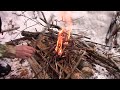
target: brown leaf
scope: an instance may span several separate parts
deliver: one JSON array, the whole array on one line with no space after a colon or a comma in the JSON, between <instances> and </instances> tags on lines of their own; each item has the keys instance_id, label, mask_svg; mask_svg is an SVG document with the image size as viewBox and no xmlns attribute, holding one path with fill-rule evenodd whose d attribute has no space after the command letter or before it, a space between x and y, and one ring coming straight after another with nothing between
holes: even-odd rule
<instances>
[{"instance_id":1,"label":"brown leaf","mask_svg":"<svg viewBox=\"0 0 120 90\"><path fill-rule=\"evenodd\" d=\"M28 69L23 69L25 70L21 70L20 73L21 78L22 76L26 76L28 73L29 75L29 73Z\"/></svg>"}]
</instances>

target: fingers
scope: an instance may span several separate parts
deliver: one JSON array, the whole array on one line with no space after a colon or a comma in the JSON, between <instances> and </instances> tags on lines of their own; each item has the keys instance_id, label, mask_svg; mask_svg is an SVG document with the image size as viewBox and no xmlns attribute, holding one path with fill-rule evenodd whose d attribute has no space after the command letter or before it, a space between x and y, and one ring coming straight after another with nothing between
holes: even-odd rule
<instances>
[{"instance_id":1,"label":"fingers","mask_svg":"<svg viewBox=\"0 0 120 90\"><path fill-rule=\"evenodd\" d=\"M25 57L31 57L33 55L29 53L24 53L25 55Z\"/></svg>"},{"instance_id":2,"label":"fingers","mask_svg":"<svg viewBox=\"0 0 120 90\"><path fill-rule=\"evenodd\" d=\"M28 47L24 48L24 56L29 57L31 57L35 51L35 49L31 47L27 46Z\"/></svg>"},{"instance_id":3,"label":"fingers","mask_svg":"<svg viewBox=\"0 0 120 90\"><path fill-rule=\"evenodd\" d=\"M28 49L34 51L35 53L35 49L33 47L27 46Z\"/></svg>"},{"instance_id":4,"label":"fingers","mask_svg":"<svg viewBox=\"0 0 120 90\"><path fill-rule=\"evenodd\" d=\"M16 57L19 58L26 58L30 57L34 54L36 50L32 47L24 45L20 45L22 46L17 46L15 47L16 51Z\"/></svg>"},{"instance_id":5,"label":"fingers","mask_svg":"<svg viewBox=\"0 0 120 90\"><path fill-rule=\"evenodd\" d=\"M36 51L33 47L27 46L24 47L27 49L27 50L35 52Z\"/></svg>"},{"instance_id":6,"label":"fingers","mask_svg":"<svg viewBox=\"0 0 120 90\"><path fill-rule=\"evenodd\" d=\"M23 57L21 58L25 59L29 58L33 55L29 53L24 53Z\"/></svg>"},{"instance_id":7,"label":"fingers","mask_svg":"<svg viewBox=\"0 0 120 90\"><path fill-rule=\"evenodd\" d=\"M26 48L24 51L27 53L32 54L34 53L34 51Z\"/></svg>"}]
</instances>

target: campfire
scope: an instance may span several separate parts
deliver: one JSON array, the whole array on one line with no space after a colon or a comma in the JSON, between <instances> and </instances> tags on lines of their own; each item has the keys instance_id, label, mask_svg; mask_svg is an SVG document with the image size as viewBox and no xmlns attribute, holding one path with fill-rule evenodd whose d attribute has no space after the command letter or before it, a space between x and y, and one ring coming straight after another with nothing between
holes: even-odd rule
<instances>
[{"instance_id":1,"label":"campfire","mask_svg":"<svg viewBox=\"0 0 120 90\"><path fill-rule=\"evenodd\" d=\"M23 31L21 32L22 36L24 36L21 40L27 40L31 42L27 44L37 49L35 55L28 60L35 74L35 77L41 79L85 79L89 78L94 75L94 71L95 71L94 65L97 64L104 67L108 70L110 74L114 76L114 78L120 78L120 70L114 59L113 59L102 53L100 53L100 48L99 50L96 46L96 43L86 41L85 38L88 39L90 38L83 35L75 34L72 33L72 18L71 20L72 15L70 14L62 13L61 16L66 25L64 26L60 26L49 23L52 21L47 21L43 12L42 13L44 17L45 18L40 20L43 20L46 24L47 22L48 27L43 29L43 31L39 32L33 32ZM13 41L6 43L8 44L13 44L17 45L19 40L15 40ZM54 29L55 28L59 31L55 31ZM53 16L49 19L52 20Z\"/></svg>"},{"instance_id":2,"label":"campfire","mask_svg":"<svg viewBox=\"0 0 120 90\"><path fill-rule=\"evenodd\" d=\"M67 27L63 27L61 30L60 32L59 30L58 36L57 45L55 49L55 50L58 54L59 55L61 56L64 49L65 49L66 45L68 45L69 40L70 38L70 34L72 30L71 26L72 28L72 20L70 16L67 15L69 14L65 14L62 16L64 19L63 20L65 21L68 26ZM68 17L64 16L65 15L69 16Z\"/></svg>"}]
</instances>

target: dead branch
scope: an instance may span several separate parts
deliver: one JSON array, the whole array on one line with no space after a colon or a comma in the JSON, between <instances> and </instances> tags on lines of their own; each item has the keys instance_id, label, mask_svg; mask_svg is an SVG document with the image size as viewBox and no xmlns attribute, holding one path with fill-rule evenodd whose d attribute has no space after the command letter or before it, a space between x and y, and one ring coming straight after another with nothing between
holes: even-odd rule
<instances>
[{"instance_id":1,"label":"dead branch","mask_svg":"<svg viewBox=\"0 0 120 90\"><path fill-rule=\"evenodd\" d=\"M103 63L108 64L106 65L110 66L115 69L119 72L120 72L120 70L118 66L116 66L116 64L110 59L106 57L106 56L95 51L91 51L93 50L89 51L88 52L88 53L98 60L99 60Z\"/></svg>"},{"instance_id":2,"label":"dead branch","mask_svg":"<svg viewBox=\"0 0 120 90\"><path fill-rule=\"evenodd\" d=\"M78 38L84 38L91 39L91 38L81 35L75 34L70 34L73 35L78 36Z\"/></svg>"},{"instance_id":3,"label":"dead branch","mask_svg":"<svg viewBox=\"0 0 120 90\"><path fill-rule=\"evenodd\" d=\"M38 23L44 27L47 27L45 26L39 22L34 20L34 19L28 17L24 15L15 13L11 13L17 15L18 16L22 16L31 20L37 23L38 25Z\"/></svg>"},{"instance_id":4,"label":"dead branch","mask_svg":"<svg viewBox=\"0 0 120 90\"><path fill-rule=\"evenodd\" d=\"M43 14L44 21L47 25L48 23L45 16L43 12L41 10L42 16Z\"/></svg>"},{"instance_id":5,"label":"dead branch","mask_svg":"<svg viewBox=\"0 0 120 90\"><path fill-rule=\"evenodd\" d=\"M39 34L43 34L40 32L32 32L26 31L22 31L21 34L22 36L29 37L37 38Z\"/></svg>"},{"instance_id":6,"label":"dead branch","mask_svg":"<svg viewBox=\"0 0 120 90\"><path fill-rule=\"evenodd\" d=\"M8 45L18 45L21 40L31 40L31 38L27 37L23 37L21 38L17 38L19 39L12 40L8 42L5 43Z\"/></svg>"},{"instance_id":7,"label":"dead branch","mask_svg":"<svg viewBox=\"0 0 120 90\"><path fill-rule=\"evenodd\" d=\"M43 69L42 68L33 57L32 57L28 59L28 61L30 64L35 73L35 74L38 74L37 76L39 80L40 79L44 79L43 77L43 73L38 73L40 74L37 73L39 72L41 72L39 71ZM49 78L49 77L46 73L45 79L50 79ZM44 72L45 72L45 71L44 70Z\"/></svg>"},{"instance_id":8,"label":"dead branch","mask_svg":"<svg viewBox=\"0 0 120 90\"><path fill-rule=\"evenodd\" d=\"M44 27L48 28L48 26L50 26L53 28L57 28L58 30L61 29L59 26L51 24L48 23L48 24L46 22L44 19L40 18L40 20L41 20L46 23L47 24L47 25L47 26L45 26L38 21L36 21L33 19L21 14L13 13L11 14L14 14L18 16L22 16L27 18L37 23L38 25L38 23Z\"/></svg>"},{"instance_id":9,"label":"dead branch","mask_svg":"<svg viewBox=\"0 0 120 90\"><path fill-rule=\"evenodd\" d=\"M36 24L34 24L30 26L25 28L26 29L20 30L23 31L25 30L38 24L37 22ZM14 38L15 39L20 33L21 35L21 32L17 34Z\"/></svg>"},{"instance_id":10,"label":"dead branch","mask_svg":"<svg viewBox=\"0 0 120 90\"><path fill-rule=\"evenodd\" d=\"M19 29L21 27L14 27L14 28L3 30L2 29L1 33L13 31Z\"/></svg>"},{"instance_id":11,"label":"dead branch","mask_svg":"<svg viewBox=\"0 0 120 90\"><path fill-rule=\"evenodd\" d=\"M61 27L53 24L49 24L51 23L54 16L55 15L51 15L50 17L50 21L49 19L48 23L43 12L41 10L41 12L43 16L43 20L40 16L39 19L41 20L48 25L47 26L48 29L53 28L57 28L59 31L61 28ZM39 11L38 14L39 16Z\"/></svg>"},{"instance_id":12,"label":"dead branch","mask_svg":"<svg viewBox=\"0 0 120 90\"><path fill-rule=\"evenodd\" d=\"M98 43L91 41L84 40L87 42L89 42L99 45L106 47L112 47L110 46L109 46Z\"/></svg>"}]
</instances>

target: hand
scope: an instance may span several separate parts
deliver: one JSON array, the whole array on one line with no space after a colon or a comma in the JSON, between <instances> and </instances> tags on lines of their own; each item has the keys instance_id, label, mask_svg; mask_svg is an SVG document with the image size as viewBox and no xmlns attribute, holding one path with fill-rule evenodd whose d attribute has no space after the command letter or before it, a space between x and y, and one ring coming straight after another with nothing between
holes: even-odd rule
<instances>
[{"instance_id":1,"label":"hand","mask_svg":"<svg viewBox=\"0 0 120 90\"><path fill-rule=\"evenodd\" d=\"M16 53L16 58L21 58L25 59L30 57L35 53L35 49L32 47L26 45L22 45L20 46L16 46L15 48L16 52L15 55Z\"/></svg>"}]
</instances>

